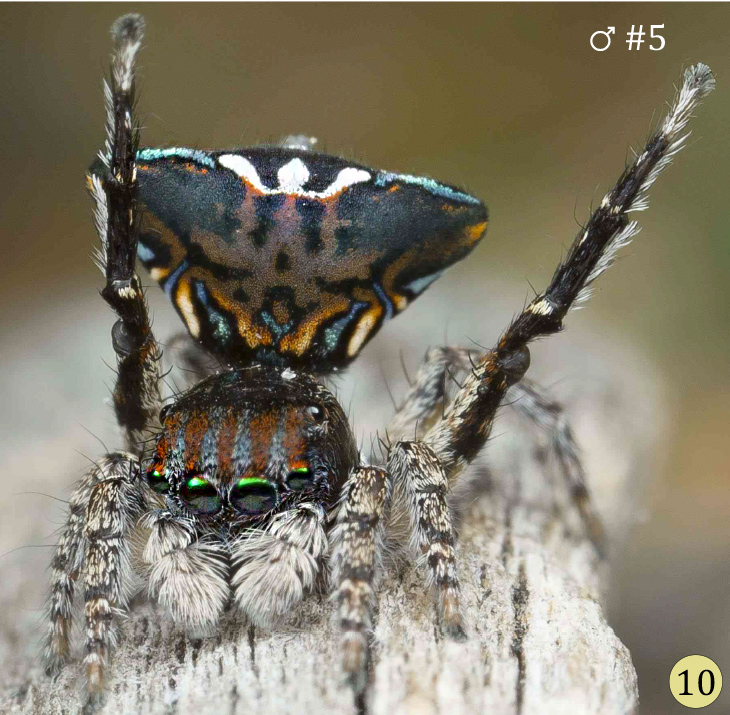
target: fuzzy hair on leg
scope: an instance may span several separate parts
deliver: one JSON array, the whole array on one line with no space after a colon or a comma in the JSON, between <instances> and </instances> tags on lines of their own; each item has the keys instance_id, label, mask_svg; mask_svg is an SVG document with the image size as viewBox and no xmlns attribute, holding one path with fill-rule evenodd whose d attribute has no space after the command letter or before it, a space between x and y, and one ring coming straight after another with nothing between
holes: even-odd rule
<instances>
[{"instance_id":1,"label":"fuzzy hair on leg","mask_svg":"<svg viewBox=\"0 0 730 715\"><path fill-rule=\"evenodd\" d=\"M419 561L427 568L427 584L436 591L442 624L447 635L456 640L466 639L463 623L459 583L456 571L455 534L448 499L449 484L440 461L426 444L418 442L399 442L389 450L388 468L397 493L403 492L409 507L411 527L411 547L419 556Z\"/></svg>"},{"instance_id":2,"label":"fuzzy hair on leg","mask_svg":"<svg viewBox=\"0 0 730 715\"><path fill-rule=\"evenodd\" d=\"M374 467L362 466L353 470L343 490L337 522L332 534L333 550L331 561L333 592L331 597L337 607L334 617L342 635L343 670L347 681L357 694L363 691L367 681L368 651L368 637L371 629L376 599L375 582L382 549L383 516L389 506L392 488L392 481L387 471Z\"/></svg>"}]
</instances>

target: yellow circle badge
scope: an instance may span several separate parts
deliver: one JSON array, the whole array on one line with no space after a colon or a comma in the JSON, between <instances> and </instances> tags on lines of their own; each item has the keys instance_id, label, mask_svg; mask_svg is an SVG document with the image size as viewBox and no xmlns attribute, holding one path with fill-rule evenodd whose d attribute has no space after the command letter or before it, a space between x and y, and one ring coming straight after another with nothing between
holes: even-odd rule
<instances>
[{"instance_id":1,"label":"yellow circle badge","mask_svg":"<svg viewBox=\"0 0 730 715\"><path fill-rule=\"evenodd\" d=\"M688 708L702 708L714 702L719 695L722 688L722 674L716 663L711 659L701 655L690 655L679 660L674 666L670 674L669 682L671 693L678 702Z\"/></svg>"}]
</instances>

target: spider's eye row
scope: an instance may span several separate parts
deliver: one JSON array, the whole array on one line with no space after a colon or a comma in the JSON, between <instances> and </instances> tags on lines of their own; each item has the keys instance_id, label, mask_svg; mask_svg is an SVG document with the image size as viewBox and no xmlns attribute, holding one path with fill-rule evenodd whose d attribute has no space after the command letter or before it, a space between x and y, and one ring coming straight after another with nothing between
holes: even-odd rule
<instances>
[{"instance_id":1,"label":"spider's eye row","mask_svg":"<svg viewBox=\"0 0 730 715\"><path fill-rule=\"evenodd\" d=\"M147 480L151 489L157 493L164 494L168 493L170 489L170 485L165 475L166 473L164 467L153 467L147 474Z\"/></svg>"},{"instance_id":2,"label":"spider's eye row","mask_svg":"<svg viewBox=\"0 0 730 715\"><path fill-rule=\"evenodd\" d=\"M215 486L200 475L194 475L185 480L180 489L180 496L187 506L193 513L202 514L212 514L218 512L222 505L222 501Z\"/></svg>"},{"instance_id":3,"label":"spider's eye row","mask_svg":"<svg viewBox=\"0 0 730 715\"><path fill-rule=\"evenodd\" d=\"M237 510L246 515L256 515L263 514L275 508L279 500L277 485L265 479L257 478L242 478L236 482L230 494L231 505Z\"/></svg>"},{"instance_id":4,"label":"spider's eye row","mask_svg":"<svg viewBox=\"0 0 730 715\"><path fill-rule=\"evenodd\" d=\"M286 482L288 489L295 491L302 491L311 488L314 484L314 476L308 467L299 467L291 470L287 476Z\"/></svg>"},{"instance_id":5,"label":"spider's eye row","mask_svg":"<svg viewBox=\"0 0 730 715\"><path fill-rule=\"evenodd\" d=\"M159 413L159 418L158 418L160 423L164 423L166 417L169 411L172 406L172 402L171 404L164 405L161 409Z\"/></svg>"}]
</instances>

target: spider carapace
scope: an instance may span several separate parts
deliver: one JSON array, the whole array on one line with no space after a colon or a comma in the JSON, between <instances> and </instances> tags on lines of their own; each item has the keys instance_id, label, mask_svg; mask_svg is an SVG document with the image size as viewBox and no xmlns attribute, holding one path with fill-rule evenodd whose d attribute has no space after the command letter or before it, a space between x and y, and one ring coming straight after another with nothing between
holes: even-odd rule
<instances>
[{"instance_id":1,"label":"spider carapace","mask_svg":"<svg viewBox=\"0 0 730 715\"><path fill-rule=\"evenodd\" d=\"M329 582L342 644L342 669L357 693L367 682L368 640L374 614L376 569L383 546L422 560L438 604L439 627L451 638L465 638L449 498L461 472L488 440L496 412L509 390L511 403L549 430L554 451L591 539L600 550L603 543L600 521L592 510L577 449L556 405L523 378L529 366L529 341L559 331L570 308L588 298L591 285L638 229L629 212L646 208L646 191L683 143L689 116L715 83L707 66L699 64L685 71L682 87L662 124L587 221L546 288L517 315L492 350L482 353L454 348L432 348L387 429L382 464L371 467L360 454L343 410L321 376L351 362L384 321L402 310L447 268L468 254L486 231L487 214L483 203L458 189L429 179L380 171L310 150L307 140L287 141L280 146L226 151L138 148L134 63L145 30L141 16L127 15L113 25L114 51L110 81L106 87L107 143L87 176L101 245L96 259L107 280L101 295L119 316L111 332L119 370L113 400L126 449L104 456L77 485L52 564L47 659L50 673L58 670L69 657L72 607L78 584L85 603L85 677L90 711L102 700L105 667L115 640L116 615L125 608L138 582L179 622L199 631L215 627L225 609L238 608L254 625L271 626L318 584ZM161 357L135 267L137 257L169 295L198 346L218 361L214 368L189 350L178 357L194 366L199 382L164 405ZM445 392L446 377L465 375L454 396Z\"/></svg>"},{"instance_id":2,"label":"spider carapace","mask_svg":"<svg viewBox=\"0 0 730 715\"><path fill-rule=\"evenodd\" d=\"M231 532L257 524L279 511L293 509L303 500L331 509L348 474L357 462L357 450L345 415L333 395L307 374L257 365L243 369L226 370L201 382L163 410L162 425L147 472L151 490L176 502L179 508Z\"/></svg>"}]
</instances>

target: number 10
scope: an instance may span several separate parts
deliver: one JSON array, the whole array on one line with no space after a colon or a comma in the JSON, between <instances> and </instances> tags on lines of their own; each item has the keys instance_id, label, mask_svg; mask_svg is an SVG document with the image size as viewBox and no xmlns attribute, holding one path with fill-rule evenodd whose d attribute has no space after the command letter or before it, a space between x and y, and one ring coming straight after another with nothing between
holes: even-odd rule
<instances>
[{"instance_id":1,"label":"number 10","mask_svg":"<svg viewBox=\"0 0 730 715\"><path fill-rule=\"evenodd\" d=\"M715 678L713 673L711 670L705 669L700 672L698 679L698 686L701 694L708 697L714 691L715 683ZM680 676L684 676L684 691L679 694L681 695L693 695L689 691L688 687L689 683L689 670L687 669L678 674ZM705 674L709 674L710 680L710 686L708 691L705 691L703 687L703 678Z\"/></svg>"}]
</instances>

